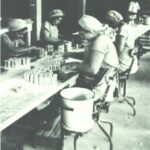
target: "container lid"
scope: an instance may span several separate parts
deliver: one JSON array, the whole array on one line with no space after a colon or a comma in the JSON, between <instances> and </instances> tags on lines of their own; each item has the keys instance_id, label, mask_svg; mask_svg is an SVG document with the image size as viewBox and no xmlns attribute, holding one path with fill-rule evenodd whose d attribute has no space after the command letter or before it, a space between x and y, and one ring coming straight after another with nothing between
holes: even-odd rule
<instances>
[{"instance_id":1,"label":"container lid","mask_svg":"<svg viewBox=\"0 0 150 150\"><path fill-rule=\"evenodd\" d=\"M88 89L84 88L77 87L73 87L71 88L67 88L63 90L62 90L60 94L62 98L64 98L68 100L77 101L82 101L92 99L94 96L94 92Z\"/></svg>"}]
</instances>

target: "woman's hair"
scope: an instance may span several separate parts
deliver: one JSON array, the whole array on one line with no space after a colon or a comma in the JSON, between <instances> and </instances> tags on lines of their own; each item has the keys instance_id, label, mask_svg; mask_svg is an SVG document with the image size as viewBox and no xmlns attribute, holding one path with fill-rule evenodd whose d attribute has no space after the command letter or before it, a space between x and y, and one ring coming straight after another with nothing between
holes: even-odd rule
<instances>
[{"instance_id":1,"label":"woman's hair","mask_svg":"<svg viewBox=\"0 0 150 150\"><path fill-rule=\"evenodd\" d=\"M123 16L118 12L114 10L109 10L106 14L105 19L105 23L114 28L115 28L121 25L123 21Z\"/></svg>"}]
</instances>

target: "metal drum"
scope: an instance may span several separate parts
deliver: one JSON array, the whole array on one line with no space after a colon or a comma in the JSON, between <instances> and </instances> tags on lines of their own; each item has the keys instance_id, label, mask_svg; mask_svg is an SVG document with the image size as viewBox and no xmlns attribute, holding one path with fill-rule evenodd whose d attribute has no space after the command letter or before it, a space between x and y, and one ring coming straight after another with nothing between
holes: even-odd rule
<instances>
[{"instance_id":1,"label":"metal drum","mask_svg":"<svg viewBox=\"0 0 150 150\"><path fill-rule=\"evenodd\" d=\"M86 132L93 128L94 124L94 122L92 118L93 109L93 105L94 99L93 101L94 94L93 92L84 88L74 87L72 88L68 88L63 90L60 94L62 98L62 124L63 128L70 131L79 132Z\"/></svg>"}]
</instances>

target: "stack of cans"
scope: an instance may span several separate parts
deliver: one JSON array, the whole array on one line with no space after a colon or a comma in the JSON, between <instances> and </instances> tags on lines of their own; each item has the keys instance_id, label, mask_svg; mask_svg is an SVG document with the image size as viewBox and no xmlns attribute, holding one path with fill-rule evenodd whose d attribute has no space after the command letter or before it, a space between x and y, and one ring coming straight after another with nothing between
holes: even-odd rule
<instances>
[{"instance_id":1,"label":"stack of cans","mask_svg":"<svg viewBox=\"0 0 150 150\"><path fill-rule=\"evenodd\" d=\"M47 61L48 66L53 69L50 70L54 71L57 70L61 70L62 66L64 62L64 57L63 59L62 55L50 55L46 57L45 60L46 61Z\"/></svg>"},{"instance_id":2,"label":"stack of cans","mask_svg":"<svg viewBox=\"0 0 150 150\"><path fill-rule=\"evenodd\" d=\"M62 66L62 62L58 60L59 61L55 61L51 62L52 63L48 66L50 67L52 71L61 70Z\"/></svg>"},{"instance_id":3,"label":"stack of cans","mask_svg":"<svg viewBox=\"0 0 150 150\"><path fill-rule=\"evenodd\" d=\"M31 83L35 85L43 85L41 86L46 85L57 85L57 74L53 73L54 72L50 69L52 68L42 68L38 69L39 68L28 71L24 73L24 78L26 81Z\"/></svg>"},{"instance_id":4,"label":"stack of cans","mask_svg":"<svg viewBox=\"0 0 150 150\"><path fill-rule=\"evenodd\" d=\"M20 58L11 58L7 60L5 60L4 65L5 69L9 69L7 70L12 69L18 69L22 67L26 67L30 68L31 64L31 58L29 57L24 57Z\"/></svg>"}]
</instances>

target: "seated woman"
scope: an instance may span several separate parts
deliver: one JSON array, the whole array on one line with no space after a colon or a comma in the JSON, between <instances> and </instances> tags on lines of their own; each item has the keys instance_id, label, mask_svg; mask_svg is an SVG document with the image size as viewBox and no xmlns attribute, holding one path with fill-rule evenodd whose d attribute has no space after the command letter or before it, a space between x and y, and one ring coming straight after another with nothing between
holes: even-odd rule
<instances>
[{"instance_id":1,"label":"seated woman","mask_svg":"<svg viewBox=\"0 0 150 150\"><path fill-rule=\"evenodd\" d=\"M103 97L105 93L108 84L106 83L109 81L109 77L113 77L115 73L115 71L118 66L118 58L115 46L114 46L113 42L109 36L104 34L102 31L103 30L103 26L97 19L93 17L88 15L84 15L84 16L80 18L79 23L80 26L82 31L80 31L80 35L83 39L88 40L88 44L86 48L83 63L77 65L77 69L79 70L80 74L79 78L77 82L77 86L84 87L93 90L95 93L95 100L99 100L98 99ZM113 93L115 86L112 84L110 84L114 86L111 86L108 95L107 93L106 101L112 101L113 99Z\"/></svg>"},{"instance_id":2,"label":"seated woman","mask_svg":"<svg viewBox=\"0 0 150 150\"><path fill-rule=\"evenodd\" d=\"M59 33L58 26L61 22L64 15L63 11L59 9L55 9L49 12L48 20L43 23L41 30L41 41L42 45L53 44L57 44L62 42L65 40L60 39Z\"/></svg>"},{"instance_id":3,"label":"seated woman","mask_svg":"<svg viewBox=\"0 0 150 150\"><path fill-rule=\"evenodd\" d=\"M114 10L109 10L106 14L104 19L105 25L103 26L107 29L105 30L104 31L105 34L109 34L109 36L111 36L116 46L116 38L118 34L118 32L120 28L123 24L123 19L124 19L123 17L118 11Z\"/></svg>"},{"instance_id":4,"label":"seated woman","mask_svg":"<svg viewBox=\"0 0 150 150\"><path fill-rule=\"evenodd\" d=\"M106 13L105 20L106 25L107 24L114 29L117 29L121 24L122 26L123 21L123 17L118 11L114 10L110 10Z\"/></svg>"},{"instance_id":5,"label":"seated woman","mask_svg":"<svg viewBox=\"0 0 150 150\"><path fill-rule=\"evenodd\" d=\"M9 32L6 33L1 36L1 45L2 43L1 52L1 60L3 60L7 59L11 57L15 57L19 55L20 56L28 52L30 52L34 50L36 50L38 51L42 49L34 46L26 46L26 44L23 40L23 37L24 35L27 31L27 26L26 22L22 19L10 19L8 22L8 26Z\"/></svg>"}]
</instances>

